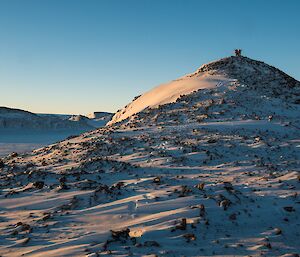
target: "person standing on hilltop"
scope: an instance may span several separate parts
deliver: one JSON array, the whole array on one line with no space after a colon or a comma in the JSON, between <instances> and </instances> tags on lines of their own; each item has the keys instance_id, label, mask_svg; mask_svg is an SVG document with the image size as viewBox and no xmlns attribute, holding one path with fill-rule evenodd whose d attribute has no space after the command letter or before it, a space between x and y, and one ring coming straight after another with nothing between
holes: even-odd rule
<instances>
[{"instance_id":1,"label":"person standing on hilltop","mask_svg":"<svg viewBox=\"0 0 300 257\"><path fill-rule=\"evenodd\" d=\"M235 49L235 54L237 57L241 57L241 54L242 50L240 49Z\"/></svg>"}]
</instances>

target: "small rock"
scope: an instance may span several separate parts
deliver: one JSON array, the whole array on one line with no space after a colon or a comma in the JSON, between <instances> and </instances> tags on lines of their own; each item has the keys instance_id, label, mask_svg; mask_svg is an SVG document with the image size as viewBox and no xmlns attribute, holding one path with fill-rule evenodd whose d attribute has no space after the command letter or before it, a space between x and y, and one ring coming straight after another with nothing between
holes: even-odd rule
<instances>
[{"instance_id":1,"label":"small rock","mask_svg":"<svg viewBox=\"0 0 300 257\"><path fill-rule=\"evenodd\" d=\"M130 237L129 232L130 234L130 229L128 228L126 229L116 231L112 230L111 229L111 234L113 239L118 240L123 239L127 239Z\"/></svg>"},{"instance_id":2,"label":"small rock","mask_svg":"<svg viewBox=\"0 0 300 257\"><path fill-rule=\"evenodd\" d=\"M275 234L278 235L282 234L282 230L279 228L275 228L274 231Z\"/></svg>"},{"instance_id":3,"label":"small rock","mask_svg":"<svg viewBox=\"0 0 300 257\"><path fill-rule=\"evenodd\" d=\"M264 242L262 245L267 248L270 249L272 249L272 247L270 243L268 242Z\"/></svg>"},{"instance_id":4,"label":"small rock","mask_svg":"<svg viewBox=\"0 0 300 257\"><path fill-rule=\"evenodd\" d=\"M21 229L21 231L30 231L31 230L31 226L28 224L22 224Z\"/></svg>"},{"instance_id":5,"label":"small rock","mask_svg":"<svg viewBox=\"0 0 300 257\"><path fill-rule=\"evenodd\" d=\"M59 182L61 183L65 183L67 180L65 176L63 176L59 178Z\"/></svg>"},{"instance_id":6,"label":"small rock","mask_svg":"<svg viewBox=\"0 0 300 257\"><path fill-rule=\"evenodd\" d=\"M283 207L284 210L288 212L295 212L296 211L294 207L290 206L285 206L287 207Z\"/></svg>"},{"instance_id":7,"label":"small rock","mask_svg":"<svg viewBox=\"0 0 300 257\"><path fill-rule=\"evenodd\" d=\"M230 200L226 199L224 200L222 200L219 204L220 207L223 207L224 210L227 210L231 203Z\"/></svg>"},{"instance_id":8,"label":"small rock","mask_svg":"<svg viewBox=\"0 0 300 257\"><path fill-rule=\"evenodd\" d=\"M144 244L145 247L159 247L160 245L158 242L154 241L145 241Z\"/></svg>"},{"instance_id":9,"label":"small rock","mask_svg":"<svg viewBox=\"0 0 300 257\"><path fill-rule=\"evenodd\" d=\"M205 185L205 183L200 183L195 186L195 187L199 189L199 190L203 190Z\"/></svg>"},{"instance_id":10,"label":"small rock","mask_svg":"<svg viewBox=\"0 0 300 257\"><path fill-rule=\"evenodd\" d=\"M9 156L9 157L14 158L18 156L19 155L15 152L12 152Z\"/></svg>"},{"instance_id":11,"label":"small rock","mask_svg":"<svg viewBox=\"0 0 300 257\"><path fill-rule=\"evenodd\" d=\"M62 181L58 187L59 192L61 190L65 190L69 189L67 185L63 182Z\"/></svg>"},{"instance_id":12,"label":"small rock","mask_svg":"<svg viewBox=\"0 0 300 257\"><path fill-rule=\"evenodd\" d=\"M196 240L196 236L195 235L191 233L192 234L186 234L182 236L187 239L187 242L194 241Z\"/></svg>"},{"instance_id":13,"label":"small rock","mask_svg":"<svg viewBox=\"0 0 300 257\"><path fill-rule=\"evenodd\" d=\"M234 213L230 215L229 218L231 220L236 220L237 218L236 214Z\"/></svg>"},{"instance_id":14,"label":"small rock","mask_svg":"<svg viewBox=\"0 0 300 257\"><path fill-rule=\"evenodd\" d=\"M199 216L203 218L204 218L206 214L205 209L205 208L204 204L200 204L199 209L200 209L200 213Z\"/></svg>"},{"instance_id":15,"label":"small rock","mask_svg":"<svg viewBox=\"0 0 300 257\"><path fill-rule=\"evenodd\" d=\"M38 189L42 189L44 186L44 182L42 181L37 181L33 183L33 186Z\"/></svg>"},{"instance_id":16,"label":"small rock","mask_svg":"<svg viewBox=\"0 0 300 257\"><path fill-rule=\"evenodd\" d=\"M161 178L160 177L156 177L153 179L153 183L160 183L161 182Z\"/></svg>"},{"instance_id":17,"label":"small rock","mask_svg":"<svg viewBox=\"0 0 300 257\"><path fill-rule=\"evenodd\" d=\"M210 144L212 143L216 143L218 141L214 139L210 139L206 142Z\"/></svg>"},{"instance_id":18,"label":"small rock","mask_svg":"<svg viewBox=\"0 0 300 257\"><path fill-rule=\"evenodd\" d=\"M182 220L181 220L179 225L176 226L176 229L185 230L186 230L186 224L187 226L186 218L182 218Z\"/></svg>"}]
</instances>

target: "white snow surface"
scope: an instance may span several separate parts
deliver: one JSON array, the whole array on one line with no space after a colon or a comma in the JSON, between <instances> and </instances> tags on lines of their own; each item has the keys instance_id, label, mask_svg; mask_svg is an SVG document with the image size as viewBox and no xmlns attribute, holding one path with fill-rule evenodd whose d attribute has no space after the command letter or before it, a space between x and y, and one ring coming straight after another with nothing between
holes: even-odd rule
<instances>
[{"instance_id":1,"label":"white snow surface","mask_svg":"<svg viewBox=\"0 0 300 257\"><path fill-rule=\"evenodd\" d=\"M0 255L6 257L28 256L32 257L47 256L55 257L68 256L161 256L165 257L188 256L274 256L299 257L300 219L300 106L299 95L300 83L271 66L246 58L231 57L202 66L192 77L205 73L211 76L225 76L227 80L212 87L206 87L180 97L176 101L152 108L146 108L120 122L20 155L13 153L0 159Z\"/></svg>"},{"instance_id":2,"label":"white snow surface","mask_svg":"<svg viewBox=\"0 0 300 257\"><path fill-rule=\"evenodd\" d=\"M253 60L245 57L227 57L201 66L196 72L184 76L176 80L158 86L136 98L133 101L117 112L107 124L108 126L126 119L131 116L148 108L155 108L161 105L174 102L182 95L187 95L195 91L202 89L209 89L239 79L240 83L251 84L254 86L261 84L269 84L269 87L276 86L278 95L282 92L278 86L281 84L286 84L286 86L290 87L300 82L297 82L286 74L279 70L262 62ZM261 92L263 96L263 90Z\"/></svg>"},{"instance_id":3,"label":"white snow surface","mask_svg":"<svg viewBox=\"0 0 300 257\"><path fill-rule=\"evenodd\" d=\"M200 74L200 75L192 77L189 74L183 77L165 84L160 85L142 95L129 104L120 111L115 114L112 119L108 124L109 125L126 119L132 115L141 111L147 108L154 108L161 105L174 102L182 95L186 95L196 90L207 88L212 88L217 86L218 84L227 82L228 78L218 75Z\"/></svg>"}]
</instances>

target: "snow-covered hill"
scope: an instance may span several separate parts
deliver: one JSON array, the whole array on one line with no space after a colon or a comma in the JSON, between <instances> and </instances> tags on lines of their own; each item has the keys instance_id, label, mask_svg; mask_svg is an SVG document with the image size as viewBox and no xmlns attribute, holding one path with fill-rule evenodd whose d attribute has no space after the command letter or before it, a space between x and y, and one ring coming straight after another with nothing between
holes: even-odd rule
<instances>
[{"instance_id":1,"label":"snow-covered hill","mask_svg":"<svg viewBox=\"0 0 300 257\"><path fill-rule=\"evenodd\" d=\"M114 116L110 125L23 155L11 154L0 161L0 254L4 256L106 256L299 256L300 196L300 125L299 82L269 65L243 57L230 57L204 65L196 72L145 94L128 105L125 109Z\"/></svg>"},{"instance_id":2,"label":"snow-covered hill","mask_svg":"<svg viewBox=\"0 0 300 257\"><path fill-rule=\"evenodd\" d=\"M81 122L75 119L73 120L69 120L63 119L58 116L54 115L40 115L29 112L23 110L4 107L0 107L0 129L4 129L13 130L17 129L28 130L68 130L72 129L85 130L91 130L93 127L89 125L85 122Z\"/></svg>"},{"instance_id":3,"label":"snow-covered hill","mask_svg":"<svg viewBox=\"0 0 300 257\"><path fill-rule=\"evenodd\" d=\"M299 82L289 76L281 71L260 61L256 61L246 57L229 57L209 63L202 66L195 72L166 84L163 84L136 98L130 103L116 113L108 124L109 125L119 122L147 108L155 108L163 104L175 102L180 96L189 94L200 89L211 89L236 81L252 88L258 87L262 96L265 93L269 95L279 97L282 95L285 97L294 97L292 101L300 102ZM293 90L293 94L288 94L291 87Z\"/></svg>"},{"instance_id":4,"label":"snow-covered hill","mask_svg":"<svg viewBox=\"0 0 300 257\"><path fill-rule=\"evenodd\" d=\"M33 113L23 110L5 107L0 107L0 129L6 129L13 130L11 129L34 130L70 130L75 129L85 131L104 126L111 118L113 114L106 112L94 112L93 115L89 115L89 117L81 115L74 115L44 114L37 114Z\"/></svg>"},{"instance_id":5,"label":"snow-covered hill","mask_svg":"<svg viewBox=\"0 0 300 257\"><path fill-rule=\"evenodd\" d=\"M37 114L22 110L4 107L0 107L0 157L12 151L21 153L52 143L62 140L72 135L77 135L87 131L90 131L96 128L103 127L111 119L112 114L108 113L104 113L98 118L90 118L81 115L53 114Z\"/></svg>"}]
</instances>

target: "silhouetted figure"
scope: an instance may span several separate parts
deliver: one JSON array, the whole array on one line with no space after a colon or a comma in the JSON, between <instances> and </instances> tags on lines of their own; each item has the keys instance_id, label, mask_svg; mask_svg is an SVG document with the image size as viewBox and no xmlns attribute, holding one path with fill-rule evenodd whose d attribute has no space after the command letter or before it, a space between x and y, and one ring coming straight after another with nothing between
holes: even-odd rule
<instances>
[{"instance_id":1,"label":"silhouetted figure","mask_svg":"<svg viewBox=\"0 0 300 257\"><path fill-rule=\"evenodd\" d=\"M241 54L242 50L240 49L235 49L235 54L237 57L241 57Z\"/></svg>"}]
</instances>

